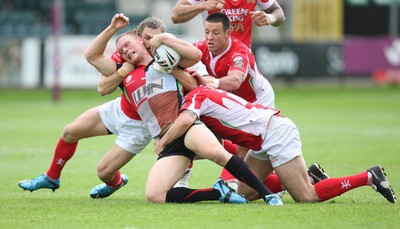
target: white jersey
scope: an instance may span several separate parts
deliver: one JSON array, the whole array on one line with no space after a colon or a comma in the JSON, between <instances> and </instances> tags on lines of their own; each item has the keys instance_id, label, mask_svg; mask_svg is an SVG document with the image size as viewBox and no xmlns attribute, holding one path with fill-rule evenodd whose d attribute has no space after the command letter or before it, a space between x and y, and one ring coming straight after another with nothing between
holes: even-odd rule
<instances>
[{"instance_id":1,"label":"white jersey","mask_svg":"<svg viewBox=\"0 0 400 229\"><path fill-rule=\"evenodd\" d=\"M135 86L135 88L127 86L129 89L129 99L136 105L138 114L149 130L153 138L159 136L162 131L171 124L177 118L181 104L182 98L177 81L170 73L162 73L154 69L152 65L146 66L139 66L131 73L136 77L146 78L145 85Z\"/></svg>"},{"instance_id":2,"label":"white jersey","mask_svg":"<svg viewBox=\"0 0 400 229\"><path fill-rule=\"evenodd\" d=\"M197 114L204 123L217 135L225 139L231 140L233 143L255 150L261 150L266 134L268 124L271 117L279 113L279 111L272 108L268 108L263 106L250 103L242 98L227 92L209 87L200 86L200 87L189 92L185 97L185 102L182 107L182 110L190 110Z\"/></svg>"},{"instance_id":3,"label":"white jersey","mask_svg":"<svg viewBox=\"0 0 400 229\"><path fill-rule=\"evenodd\" d=\"M301 142L298 130L294 123L289 119L279 115L279 110L262 106L262 105L250 103L239 97L231 93L209 87L202 87L202 86L189 92L185 97L185 102L182 107L182 110L190 110L197 114L212 132L224 139L230 140L236 144L249 148L248 154L261 160L270 160L274 168L285 163L302 154L301 149Z\"/></svg>"}]
</instances>

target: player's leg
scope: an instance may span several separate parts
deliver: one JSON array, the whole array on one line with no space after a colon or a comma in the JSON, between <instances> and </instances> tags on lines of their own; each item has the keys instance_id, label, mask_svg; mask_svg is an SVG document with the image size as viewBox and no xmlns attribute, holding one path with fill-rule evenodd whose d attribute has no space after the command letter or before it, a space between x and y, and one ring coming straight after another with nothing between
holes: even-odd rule
<instances>
[{"instance_id":1,"label":"player's leg","mask_svg":"<svg viewBox=\"0 0 400 229\"><path fill-rule=\"evenodd\" d=\"M97 107L89 110L85 112L79 116L71 123L67 125L64 129L62 136L57 145L51 165L46 174L49 178L58 180L65 165L73 156L75 152L77 144L80 139L92 137L97 136L108 135L107 129L102 120L100 116L99 110Z\"/></svg>"},{"instance_id":2,"label":"player's leg","mask_svg":"<svg viewBox=\"0 0 400 229\"><path fill-rule=\"evenodd\" d=\"M266 196L273 193L266 187L263 184L257 177L250 169L248 165L240 158L227 152L222 146L219 142L215 136L208 128L203 125L194 125L187 131L185 139L185 145L191 150L195 152L201 157L208 159L227 169L229 172L241 181L244 182L254 189L265 199ZM274 196L274 200L270 202L266 201L269 205L281 205L282 203L278 196ZM204 147L204 142L207 142L207 147ZM201 135L201 138L197 137Z\"/></svg>"},{"instance_id":3,"label":"player's leg","mask_svg":"<svg viewBox=\"0 0 400 229\"><path fill-rule=\"evenodd\" d=\"M150 142L152 139L150 134L146 126L142 121L130 119L121 112L115 112L115 114L110 116L116 121L114 126L106 121L107 125L110 124L110 129L113 129L114 133L118 136L111 150L103 157L98 166L98 176L104 183L96 186L91 190L90 195L93 198L103 198L108 197L128 182L128 176L124 174L121 175L119 170L137 154L141 152Z\"/></svg>"},{"instance_id":4,"label":"player's leg","mask_svg":"<svg viewBox=\"0 0 400 229\"><path fill-rule=\"evenodd\" d=\"M51 164L46 174L43 174L38 177L31 180L26 180L19 182L19 186L25 190L34 191L42 188L46 188L54 190L59 188L60 184L60 180L59 179L66 163L73 157L79 140L83 138L104 135L108 135L107 129L101 120L98 108L92 108L79 116L71 123L65 127L63 133L56 146Z\"/></svg>"},{"instance_id":5,"label":"player's leg","mask_svg":"<svg viewBox=\"0 0 400 229\"><path fill-rule=\"evenodd\" d=\"M235 203L247 203L247 200L232 191L220 180L214 184L213 188L197 189L191 189L183 187L171 188L173 183L182 176L186 169L188 164L192 162L195 154L185 146L184 142L185 140L185 135L168 144L160 155L158 160L151 170L147 184L146 191L147 201L159 203L165 202L182 203L191 203L200 201L219 200L222 202Z\"/></svg>"},{"instance_id":6,"label":"player's leg","mask_svg":"<svg viewBox=\"0 0 400 229\"><path fill-rule=\"evenodd\" d=\"M373 167L372 167L367 170L357 174L343 177L333 178L329 178L321 181L314 185L315 191L318 197L318 201L323 201L328 200L334 197L339 196L344 193L353 189L363 186L371 186L391 203L396 203L396 198L392 187L387 179L382 167L378 165Z\"/></svg>"},{"instance_id":7,"label":"player's leg","mask_svg":"<svg viewBox=\"0 0 400 229\"><path fill-rule=\"evenodd\" d=\"M280 179L281 183L296 202L314 202L318 201L318 196L317 196L314 188L311 184L308 177L307 168L304 161L302 156L300 155L289 161L274 168L276 173Z\"/></svg>"},{"instance_id":8,"label":"player's leg","mask_svg":"<svg viewBox=\"0 0 400 229\"><path fill-rule=\"evenodd\" d=\"M93 198L104 198L109 196L123 186L128 182L128 178L125 174L121 174L119 170L133 158L137 154L132 154L121 147L115 144L114 144L110 151L103 157L99 164L97 168L99 178L105 183L96 186L91 190L90 195Z\"/></svg>"},{"instance_id":9,"label":"player's leg","mask_svg":"<svg viewBox=\"0 0 400 229\"><path fill-rule=\"evenodd\" d=\"M252 156L251 154L247 154L244 160L248 165L257 177L261 180L266 180L267 176L273 171L273 169L271 165L267 159L261 160ZM237 193L243 195L249 200L255 200L261 198L261 196L255 190L244 183L239 181Z\"/></svg>"},{"instance_id":10,"label":"player's leg","mask_svg":"<svg viewBox=\"0 0 400 229\"><path fill-rule=\"evenodd\" d=\"M220 177L229 187L236 191L237 190L238 180L230 173L229 173L224 167L221 172ZM240 147L237 145L228 140L223 140L223 145L227 152L228 151L230 153L234 155L238 155L239 151L238 151ZM240 156L238 157L244 158L245 154L244 156Z\"/></svg>"},{"instance_id":11,"label":"player's leg","mask_svg":"<svg viewBox=\"0 0 400 229\"><path fill-rule=\"evenodd\" d=\"M282 184L296 202L311 202L324 201L344 193L355 188L373 184L378 186L382 195L391 202L394 201L395 198L390 185L380 167L374 167L364 172L355 175L338 178L328 178L320 181L313 186L310 183L305 162L301 154L301 143L300 136L296 127L290 119L274 116L271 120L268 129L270 140L266 145L269 158L273 158L272 165ZM250 150L249 155L263 156L255 154ZM374 180L372 173L379 173Z\"/></svg>"},{"instance_id":12,"label":"player's leg","mask_svg":"<svg viewBox=\"0 0 400 229\"><path fill-rule=\"evenodd\" d=\"M146 198L148 202L157 203L163 203L167 201L166 198L167 193L177 182L183 175L191 162L189 158L179 155L171 155L173 156L164 157L157 160L149 172L146 187Z\"/></svg>"}]
</instances>

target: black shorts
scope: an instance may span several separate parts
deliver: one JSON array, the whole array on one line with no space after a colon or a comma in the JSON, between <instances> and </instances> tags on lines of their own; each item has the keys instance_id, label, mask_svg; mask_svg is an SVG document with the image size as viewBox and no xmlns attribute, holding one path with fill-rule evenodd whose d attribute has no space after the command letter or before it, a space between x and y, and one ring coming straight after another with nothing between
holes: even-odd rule
<instances>
[{"instance_id":1,"label":"black shorts","mask_svg":"<svg viewBox=\"0 0 400 229\"><path fill-rule=\"evenodd\" d=\"M160 153L158 158L157 160L162 159L160 158L171 156L178 155L187 157L192 163L194 159L196 155L196 154L185 146L184 141L186 134L186 132L184 135L177 139L172 142L166 146L164 150ZM192 125L196 125L201 123L197 121Z\"/></svg>"}]
</instances>

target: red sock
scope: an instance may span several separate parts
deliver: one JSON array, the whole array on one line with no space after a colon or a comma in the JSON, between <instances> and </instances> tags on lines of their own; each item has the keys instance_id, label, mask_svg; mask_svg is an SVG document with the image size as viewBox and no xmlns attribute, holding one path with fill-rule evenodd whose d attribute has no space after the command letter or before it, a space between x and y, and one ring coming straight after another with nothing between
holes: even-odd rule
<instances>
[{"instance_id":1,"label":"red sock","mask_svg":"<svg viewBox=\"0 0 400 229\"><path fill-rule=\"evenodd\" d=\"M274 193L276 193L280 192L284 190L278 177L275 173L271 173L264 181L264 185Z\"/></svg>"},{"instance_id":2,"label":"red sock","mask_svg":"<svg viewBox=\"0 0 400 229\"><path fill-rule=\"evenodd\" d=\"M225 149L230 153L234 155L237 155L237 145L232 143L232 142L228 140L224 140L223 143ZM225 169L223 169L220 175L221 179L226 180L224 181L231 180L235 180L236 178L230 173Z\"/></svg>"},{"instance_id":3,"label":"red sock","mask_svg":"<svg viewBox=\"0 0 400 229\"><path fill-rule=\"evenodd\" d=\"M123 179L122 179L120 171L118 170L114 176L113 180L109 182L104 182L110 187L116 188L121 186L123 182Z\"/></svg>"},{"instance_id":4,"label":"red sock","mask_svg":"<svg viewBox=\"0 0 400 229\"><path fill-rule=\"evenodd\" d=\"M63 169L68 160L71 159L74 154L75 153L78 142L73 143L69 143L65 142L62 138L60 138L56 147L51 165L46 174L51 178L53 179L57 179L61 176L61 172Z\"/></svg>"},{"instance_id":5,"label":"red sock","mask_svg":"<svg viewBox=\"0 0 400 229\"><path fill-rule=\"evenodd\" d=\"M340 195L352 189L362 186L368 185L368 173L367 171L356 175L339 178L329 178L321 181L314 185L315 190L320 200L320 201L324 201Z\"/></svg>"}]
</instances>

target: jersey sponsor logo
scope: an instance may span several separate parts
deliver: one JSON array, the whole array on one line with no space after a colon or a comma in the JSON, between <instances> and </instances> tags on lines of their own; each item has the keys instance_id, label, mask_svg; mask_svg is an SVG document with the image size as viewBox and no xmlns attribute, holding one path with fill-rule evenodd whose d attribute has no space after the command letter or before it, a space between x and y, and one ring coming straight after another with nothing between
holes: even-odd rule
<instances>
[{"instance_id":1,"label":"jersey sponsor logo","mask_svg":"<svg viewBox=\"0 0 400 229\"><path fill-rule=\"evenodd\" d=\"M255 0L247 0L247 3L255 3L257 1ZM267 1L268 3L268 0Z\"/></svg>"},{"instance_id":2,"label":"jersey sponsor logo","mask_svg":"<svg viewBox=\"0 0 400 229\"><path fill-rule=\"evenodd\" d=\"M234 62L234 66L237 67L244 67L244 61L242 57L240 56L236 57L235 57L233 61Z\"/></svg>"},{"instance_id":3,"label":"jersey sponsor logo","mask_svg":"<svg viewBox=\"0 0 400 229\"><path fill-rule=\"evenodd\" d=\"M221 12L227 15L231 22L232 30L235 32L243 32L245 31L245 27L243 24L244 20L245 22L245 17L248 17L250 11L248 9L242 8L236 8L234 9L225 9L221 10Z\"/></svg>"},{"instance_id":4,"label":"jersey sponsor logo","mask_svg":"<svg viewBox=\"0 0 400 229\"><path fill-rule=\"evenodd\" d=\"M125 82L126 80L126 84L127 83L131 82L132 78L132 75L128 75L126 78Z\"/></svg>"},{"instance_id":5,"label":"jersey sponsor logo","mask_svg":"<svg viewBox=\"0 0 400 229\"><path fill-rule=\"evenodd\" d=\"M137 89L132 93L133 102L137 105L141 102L146 100L148 95L154 94L157 90L162 90L164 87L164 79L160 78L157 82L154 82L144 85Z\"/></svg>"},{"instance_id":6,"label":"jersey sponsor logo","mask_svg":"<svg viewBox=\"0 0 400 229\"><path fill-rule=\"evenodd\" d=\"M231 22L243 22L245 17L249 14L249 10L248 9L240 8L237 8L233 9L225 9L221 10L221 12L227 15Z\"/></svg>"}]
</instances>

